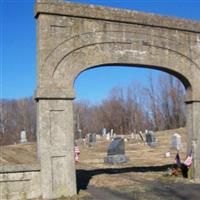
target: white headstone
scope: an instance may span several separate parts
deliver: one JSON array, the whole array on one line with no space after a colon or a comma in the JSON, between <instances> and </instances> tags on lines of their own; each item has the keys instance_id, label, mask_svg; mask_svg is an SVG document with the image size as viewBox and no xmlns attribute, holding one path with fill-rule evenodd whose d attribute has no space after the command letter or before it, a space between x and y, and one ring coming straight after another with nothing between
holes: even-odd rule
<instances>
[{"instance_id":1,"label":"white headstone","mask_svg":"<svg viewBox=\"0 0 200 200\"><path fill-rule=\"evenodd\" d=\"M171 154L170 152L166 152L165 155L166 158L168 158L172 155Z\"/></svg>"},{"instance_id":2,"label":"white headstone","mask_svg":"<svg viewBox=\"0 0 200 200\"><path fill-rule=\"evenodd\" d=\"M132 131L131 135L131 139L134 139L134 133Z\"/></svg>"},{"instance_id":3,"label":"white headstone","mask_svg":"<svg viewBox=\"0 0 200 200\"><path fill-rule=\"evenodd\" d=\"M20 133L20 143L26 143L27 142L26 131L24 130L23 129Z\"/></svg>"},{"instance_id":4,"label":"white headstone","mask_svg":"<svg viewBox=\"0 0 200 200\"><path fill-rule=\"evenodd\" d=\"M103 128L102 131L102 135L103 137L106 136L106 128Z\"/></svg>"},{"instance_id":5,"label":"white headstone","mask_svg":"<svg viewBox=\"0 0 200 200\"><path fill-rule=\"evenodd\" d=\"M109 131L106 135L106 140L110 140L110 133Z\"/></svg>"},{"instance_id":6,"label":"white headstone","mask_svg":"<svg viewBox=\"0 0 200 200\"><path fill-rule=\"evenodd\" d=\"M171 140L171 147L177 149L175 150L180 150L182 145L181 142L181 136L178 134L176 133L172 135Z\"/></svg>"},{"instance_id":7,"label":"white headstone","mask_svg":"<svg viewBox=\"0 0 200 200\"><path fill-rule=\"evenodd\" d=\"M113 136L113 130L112 128L110 133L111 139Z\"/></svg>"}]
</instances>

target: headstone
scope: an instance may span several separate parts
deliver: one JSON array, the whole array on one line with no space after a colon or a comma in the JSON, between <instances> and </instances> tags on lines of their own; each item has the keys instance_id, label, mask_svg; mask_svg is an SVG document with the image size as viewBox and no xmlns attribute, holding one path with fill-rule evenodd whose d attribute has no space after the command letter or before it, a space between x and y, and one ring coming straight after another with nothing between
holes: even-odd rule
<instances>
[{"instance_id":1,"label":"headstone","mask_svg":"<svg viewBox=\"0 0 200 200\"><path fill-rule=\"evenodd\" d=\"M172 135L171 140L171 147L177 149L175 150L180 150L182 145L181 142L181 136L178 134L176 133Z\"/></svg>"},{"instance_id":2,"label":"headstone","mask_svg":"<svg viewBox=\"0 0 200 200\"><path fill-rule=\"evenodd\" d=\"M78 138L81 139L82 139L82 130L80 129L78 129Z\"/></svg>"},{"instance_id":3,"label":"headstone","mask_svg":"<svg viewBox=\"0 0 200 200\"><path fill-rule=\"evenodd\" d=\"M110 155L116 155L125 154L125 148L124 139L123 139L120 137L115 137L117 138L113 139L113 142L111 142L108 148L107 154Z\"/></svg>"},{"instance_id":4,"label":"headstone","mask_svg":"<svg viewBox=\"0 0 200 200\"><path fill-rule=\"evenodd\" d=\"M103 137L106 136L106 128L103 128L102 131L102 135Z\"/></svg>"},{"instance_id":5,"label":"headstone","mask_svg":"<svg viewBox=\"0 0 200 200\"><path fill-rule=\"evenodd\" d=\"M27 141L26 131L24 130L23 129L20 133L20 143L26 143Z\"/></svg>"},{"instance_id":6,"label":"headstone","mask_svg":"<svg viewBox=\"0 0 200 200\"><path fill-rule=\"evenodd\" d=\"M121 138L121 137L118 137L114 138L110 145L109 145L107 153L107 157L104 158L104 162L106 163L113 164L124 163L128 161L128 157L125 154L125 148L124 139Z\"/></svg>"},{"instance_id":7,"label":"headstone","mask_svg":"<svg viewBox=\"0 0 200 200\"><path fill-rule=\"evenodd\" d=\"M89 147L94 146L95 146L96 142L96 134L94 133L90 133L86 136L88 137L87 142L88 140L88 146L91 146Z\"/></svg>"},{"instance_id":8,"label":"headstone","mask_svg":"<svg viewBox=\"0 0 200 200\"><path fill-rule=\"evenodd\" d=\"M106 135L106 140L110 140L110 133L109 131Z\"/></svg>"},{"instance_id":9,"label":"headstone","mask_svg":"<svg viewBox=\"0 0 200 200\"><path fill-rule=\"evenodd\" d=\"M110 133L111 139L113 136L113 129L111 129Z\"/></svg>"},{"instance_id":10,"label":"headstone","mask_svg":"<svg viewBox=\"0 0 200 200\"><path fill-rule=\"evenodd\" d=\"M171 155L171 153L169 152L165 152L165 158L169 158Z\"/></svg>"},{"instance_id":11,"label":"headstone","mask_svg":"<svg viewBox=\"0 0 200 200\"><path fill-rule=\"evenodd\" d=\"M91 137L91 133L87 133L89 134L86 134L86 141L85 139L87 146L90 146Z\"/></svg>"},{"instance_id":12,"label":"headstone","mask_svg":"<svg viewBox=\"0 0 200 200\"><path fill-rule=\"evenodd\" d=\"M156 138L153 132L154 131L149 131L147 132L145 131L146 142L149 146L154 147L155 147L157 142L156 143Z\"/></svg>"},{"instance_id":13,"label":"headstone","mask_svg":"<svg viewBox=\"0 0 200 200\"><path fill-rule=\"evenodd\" d=\"M92 144L95 145L96 143L96 133L92 133Z\"/></svg>"},{"instance_id":14,"label":"headstone","mask_svg":"<svg viewBox=\"0 0 200 200\"><path fill-rule=\"evenodd\" d=\"M134 135L135 137L135 135L132 131L131 135L131 139L135 139Z\"/></svg>"},{"instance_id":15,"label":"headstone","mask_svg":"<svg viewBox=\"0 0 200 200\"><path fill-rule=\"evenodd\" d=\"M89 138L88 137L89 141L88 139L90 145L93 141L92 133L91 132L88 136Z\"/></svg>"}]
</instances>

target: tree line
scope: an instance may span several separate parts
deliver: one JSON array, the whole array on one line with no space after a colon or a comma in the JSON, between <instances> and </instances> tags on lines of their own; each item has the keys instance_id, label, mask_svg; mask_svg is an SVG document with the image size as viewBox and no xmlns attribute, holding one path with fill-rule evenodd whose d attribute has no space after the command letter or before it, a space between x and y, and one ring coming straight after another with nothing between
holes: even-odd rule
<instances>
[{"instance_id":1,"label":"tree line","mask_svg":"<svg viewBox=\"0 0 200 200\"><path fill-rule=\"evenodd\" d=\"M109 132L112 128L116 134L130 134L133 132L143 131L146 129L156 131L177 128L185 126L186 120L185 106L184 102L185 90L181 82L174 77L166 74L167 75L162 75L155 80L150 75L148 79L148 87L145 87L138 83L133 83L127 87L117 86L113 88L107 98L97 105L93 105L88 101L83 101L75 102L74 106L75 120L75 126L82 130L82 134L84 135L90 132L101 133L102 129L106 128ZM78 135L77 128L75 130Z\"/></svg>"},{"instance_id":2,"label":"tree line","mask_svg":"<svg viewBox=\"0 0 200 200\"><path fill-rule=\"evenodd\" d=\"M20 133L23 129L26 130L28 141L35 141L36 139L36 105L33 98L29 97L25 98L16 100L8 100L4 99L0 100L0 145L5 145L19 143L20 135Z\"/></svg>"},{"instance_id":3,"label":"tree line","mask_svg":"<svg viewBox=\"0 0 200 200\"><path fill-rule=\"evenodd\" d=\"M148 86L146 87L138 83L133 83L125 87L119 86L113 87L107 98L103 100L98 104L91 104L88 100L74 101L74 129L75 135L80 129L83 136L90 132L101 133L103 128L109 130L113 129L115 134L130 134L133 132L143 131L146 129L155 131L176 128L185 126L186 121L185 106L184 102L185 90L179 80L169 75L162 75L155 80L150 75L148 78ZM30 97L16 100L5 100L7 99L0 100L0 145L14 144L19 142L20 132L24 129L26 130L28 141L36 141L36 104L33 98Z\"/></svg>"}]
</instances>

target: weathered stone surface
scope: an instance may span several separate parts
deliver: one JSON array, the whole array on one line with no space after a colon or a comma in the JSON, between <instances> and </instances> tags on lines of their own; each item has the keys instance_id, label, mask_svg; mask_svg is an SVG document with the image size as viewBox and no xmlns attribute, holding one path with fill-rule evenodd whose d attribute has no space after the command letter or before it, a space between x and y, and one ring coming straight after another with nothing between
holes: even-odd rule
<instances>
[{"instance_id":1,"label":"weathered stone surface","mask_svg":"<svg viewBox=\"0 0 200 200\"><path fill-rule=\"evenodd\" d=\"M182 148L181 137L179 134L175 133L174 133L171 138L171 148L175 148L176 150L180 150Z\"/></svg>"},{"instance_id":2,"label":"weathered stone surface","mask_svg":"<svg viewBox=\"0 0 200 200\"><path fill-rule=\"evenodd\" d=\"M25 164L21 165L21 164L19 165L0 165L0 173L19 172L27 172L40 171L40 167L39 164L29 165L28 164L24 165Z\"/></svg>"},{"instance_id":3,"label":"weathered stone surface","mask_svg":"<svg viewBox=\"0 0 200 200\"><path fill-rule=\"evenodd\" d=\"M126 155L122 154L123 155L109 155L104 158L104 162L110 164L115 164L113 165L118 164L129 162L127 161L129 160L128 157Z\"/></svg>"},{"instance_id":4,"label":"weathered stone surface","mask_svg":"<svg viewBox=\"0 0 200 200\"><path fill-rule=\"evenodd\" d=\"M41 185L41 190L34 190L44 198L48 199L57 198L64 196L72 196L76 194L76 186L73 147L74 142L72 101L75 97L73 85L78 75L89 68L106 65L124 65L145 67L152 69L156 69L167 72L177 77L184 84L186 91L188 139L188 149L193 149L193 175L195 179L200 179L200 105L200 22L161 16L111 8L98 7L91 5L84 5L66 2L59 0L36 0L35 15L37 22L37 49L38 69L36 98L38 110L37 115L37 121L38 155L40 159L41 172L34 172L34 176L39 177L33 184L35 186ZM9 182L9 188L18 183L18 181L21 185L20 178L13 182ZM27 197L33 194L27 189ZM5 186L7 178L1 180ZM15 178L8 174L10 181ZM22 175L25 173L21 172L14 175ZM18 193L23 190L19 186Z\"/></svg>"},{"instance_id":5,"label":"weathered stone surface","mask_svg":"<svg viewBox=\"0 0 200 200\"><path fill-rule=\"evenodd\" d=\"M126 163L128 161L128 157L125 154L125 150L124 139L120 137L116 137L111 143L108 148L107 155L104 159L104 161L105 163L114 164Z\"/></svg>"},{"instance_id":6,"label":"weathered stone surface","mask_svg":"<svg viewBox=\"0 0 200 200\"><path fill-rule=\"evenodd\" d=\"M124 139L120 137L116 137L111 143L108 148L107 154L108 156L111 155L120 155L125 154L125 150Z\"/></svg>"},{"instance_id":7,"label":"weathered stone surface","mask_svg":"<svg viewBox=\"0 0 200 200\"><path fill-rule=\"evenodd\" d=\"M74 144L73 121L73 114L72 101L62 100L45 100L41 99L37 104L38 110L37 116L40 123L38 125L38 136L39 141L38 145L40 157L41 169L41 189L43 198L57 198L63 196L72 196L76 194L76 187L74 155Z\"/></svg>"},{"instance_id":8,"label":"weathered stone surface","mask_svg":"<svg viewBox=\"0 0 200 200\"><path fill-rule=\"evenodd\" d=\"M145 133L146 142L149 146L154 147L156 147L157 143L155 133L154 135L153 131L147 131L147 133Z\"/></svg>"},{"instance_id":9,"label":"weathered stone surface","mask_svg":"<svg viewBox=\"0 0 200 200\"><path fill-rule=\"evenodd\" d=\"M1 191L0 195L0 199L2 200L6 200L10 199L17 200L38 198L41 196L40 179L40 170L38 165L33 165L35 166L29 165L17 165L15 166L1 166L0 171L0 191Z\"/></svg>"},{"instance_id":10,"label":"weathered stone surface","mask_svg":"<svg viewBox=\"0 0 200 200\"><path fill-rule=\"evenodd\" d=\"M114 8L110 8L101 6L87 5L68 2L64 3L63 0L37 0L38 2L35 9L35 16L37 17L38 14L43 13L57 14L65 16L66 15L76 17L82 17L96 20L96 19L113 21L125 23L134 23L140 25L150 26L157 27L163 27L172 29L177 30L183 30L195 32L199 33L200 29L200 23L190 20L180 19L173 17L169 17L152 14L148 14L140 12L127 10L123 9ZM55 4L56 2L59 3L63 3L63 4Z\"/></svg>"}]
</instances>

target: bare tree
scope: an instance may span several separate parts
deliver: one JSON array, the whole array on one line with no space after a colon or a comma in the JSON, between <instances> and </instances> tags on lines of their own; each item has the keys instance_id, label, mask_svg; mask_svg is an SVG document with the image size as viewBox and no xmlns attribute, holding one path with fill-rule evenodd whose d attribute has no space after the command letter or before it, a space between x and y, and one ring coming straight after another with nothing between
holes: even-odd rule
<instances>
[{"instance_id":1,"label":"bare tree","mask_svg":"<svg viewBox=\"0 0 200 200\"><path fill-rule=\"evenodd\" d=\"M149 75L149 86L145 88L145 87L138 83L134 82L130 85L126 87L116 86L110 92L107 98L97 105L92 104L88 101L84 101L74 102L74 130L76 134L80 129L83 135L83 136L90 132L101 133L103 127L108 130L113 129L116 134L129 134L135 130L138 131L143 131L146 129L159 130L177 128L185 125L186 121L184 99L185 89L178 79L166 74L159 77L155 80ZM27 133L29 141L36 141L36 104L32 98L22 98L24 99L12 100L0 100L0 144L11 144L19 142L19 134L22 129L25 129Z\"/></svg>"},{"instance_id":2,"label":"bare tree","mask_svg":"<svg viewBox=\"0 0 200 200\"><path fill-rule=\"evenodd\" d=\"M0 143L3 144L10 144L17 143L19 140L19 134L22 129L25 129L27 133L29 142L30 141L35 141L36 139L36 107L33 99L31 98L23 98L25 99L13 100L1 100L1 138Z\"/></svg>"}]
</instances>

